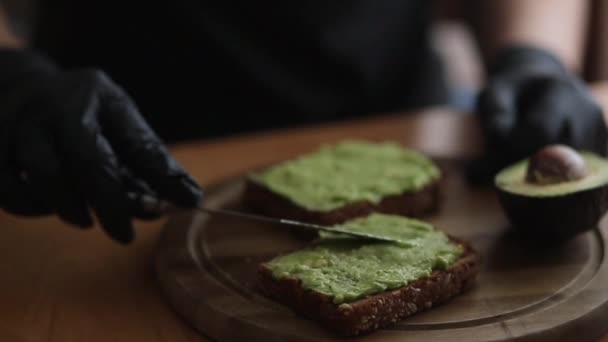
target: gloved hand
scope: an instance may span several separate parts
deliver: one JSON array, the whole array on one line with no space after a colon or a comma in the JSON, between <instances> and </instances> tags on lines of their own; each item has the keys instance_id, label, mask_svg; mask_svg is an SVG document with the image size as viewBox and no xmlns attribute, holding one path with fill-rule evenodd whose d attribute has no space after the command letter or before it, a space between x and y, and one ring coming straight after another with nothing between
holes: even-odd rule
<instances>
[{"instance_id":1,"label":"gloved hand","mask_svg":"<svg viewBox=\"0 0 608 342\"><path fill-rule=\"evenodd\" d=\"M202 194L198 185L169 154L166 148L144 120L128 95L101 71L90 69L63 71L41 55L28 51L0 50L0 207L15 214L36 215L55 213L66 222L82 227L92 226L92 220L89 208L95 213L101 225L111 238L123 243L129 243L134 237L132 218L146 215L138 210L138 205L128 196L128 192L145 193L167 199L182 207L196 206Z\"/></svg>"},{"instance_id":2,"label":"gloved hand","mask_svg":"<svg viewBox=\"0 0 608 342\"><path fill-rule=\"evenodd\" d=\"M544 145L558 143L566 144L578 149L583 149L606 155L608 143L608 135L601 108L594 100L585 85L575 76L567 71L557 58L545 51L530 47L512 47L500 53L489 71L489 76L486 87L478 97L477 110L486 139L487 153L485 157L473 164L469 175L474 182L489 182L495 173L508 164L528 156Z\"/></svg>"}]
</instances>

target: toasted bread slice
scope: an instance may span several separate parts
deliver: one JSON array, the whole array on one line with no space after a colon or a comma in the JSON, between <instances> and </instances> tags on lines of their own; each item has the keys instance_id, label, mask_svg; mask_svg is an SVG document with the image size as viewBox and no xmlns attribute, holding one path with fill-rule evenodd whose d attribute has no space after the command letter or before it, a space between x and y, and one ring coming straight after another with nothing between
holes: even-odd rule
<instances>
[{"instance_id":1,"label":"toasted bread slice","mask_svg":"<svg viewBox=\"0 0 608 342\"><path fill-rule=\"evenodd\" d=\"M301 221L329 225L338 224L355 217L365 216L373 212L418 217L435 212L439 209L440 199L439 180L428 185L419 191L403 193L399 195L388 196L384 198L377 204L366 201L355 202L330 211L312 211L299 206L289 199L272 191L250 179L245 182L244 201L247 206L256 211L268 216L291 219Z\"/></svg>"},{"instance_id":2,"label":"toasted bread slice","mask_svg":"<svg viewBox=\"0 0 608 342\"><path fill-rule=\"evenodd\" d=\"M274 277L271 270L264 264L260 265L258 271L258 287L263 294L289 307L302 316L318 321L329 330L344 336L353 336L372 332L378 329L390 326L402 319L442 303L470 288L474 283L479 269L480 259L477 253L467 244L452 238L452 242L461 244L464 248L463 254L455 263L445 270L436 270L429 276L421 278L403 287L390 290L363 298L346 304L335 304L330 296L314 291L304 289L301 285L301 280L294 278L284 278L278 279Z\"/></svg>"},{"instance_id":3,"label":"toasted bread slice","mask_svg":"<svg viewBox=\"0 0 608 342\"><path fill-rule=\"evenodd\" d=\"M418 217L437 210L440 202L439 185L441 178L441 171L431 160L419 153L392 143L375 143L363 141L344 141L335 145L322 148L318 151L270 167L257 173L252 173L247 180L244 196L245 203L253 209L266 215L329 225L341 223L352 218L376 212ZM280 183L269 187L269 178ZM299 192L308 190L307 196ZM324 190L315 192L318 188Z\"/></svg>"}]
</instances>

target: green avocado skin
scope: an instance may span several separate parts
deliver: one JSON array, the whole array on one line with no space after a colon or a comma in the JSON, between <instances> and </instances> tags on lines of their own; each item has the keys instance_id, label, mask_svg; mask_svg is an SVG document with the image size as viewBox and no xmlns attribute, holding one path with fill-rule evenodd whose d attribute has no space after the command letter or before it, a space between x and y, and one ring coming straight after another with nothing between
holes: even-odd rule
<instances>
[{"instance_id":1,"label":"green avocado skin","mask_svg":"<svg viewBox=\"0 0 608 342\"><path fill-rule=\"evenodd\" d=\"M440 170L433 162L421 154L392 143L374 143L365 141L347 140L332 146L325 146L318 151L279 164L249 176L252 181L288 199L300 207L312 211L328 212L355 202L365 201L377 204L387 196L419 191L440 177Z\"/></svg>"},{"instance_id":2,"label":"green avocado skin","mask_svg":"<svg viewBox=\"0 0 608 342\"><path fill-rule=\"evenodd\" d=\"M533 197L511 193L498 189L499 200L512 226L525 236L545 242L561 242L581 233L591 230L595 227L608 208L608 185L603 185L595 188L551 197Z\"/></svg>"},{"instance_id":3,"label":"green avocado skin","mask_svg":"<svg viewBox=\"0 0 608 342\"><path fill-rule=\"evenodd\" d=\"M371 242L333 234L325 234L312 246L275 258L266 264L275 278L298 278L304 289L316 291L332 297L334 303L338 304L351 302L363 297L403 286L424 276L428 276L435 270L446 269L459 259L463 252L463 247L450 241L445 234L433 228L430 224L400 216L375 213L365 217L352 220L340 226L345 229L368 232L397 239L400 243Z\"/></svg>"}]
</instances>

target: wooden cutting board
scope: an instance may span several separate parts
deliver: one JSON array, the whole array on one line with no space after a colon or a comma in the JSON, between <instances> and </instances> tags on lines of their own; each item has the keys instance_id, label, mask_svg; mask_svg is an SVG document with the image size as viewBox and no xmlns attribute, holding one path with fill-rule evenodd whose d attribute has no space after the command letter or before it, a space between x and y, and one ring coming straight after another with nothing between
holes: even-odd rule
<instances>
[{"instance_id":1,"label":"wooden cutting board","mask_svg":"<svg viewBox=\"0 0 608 342\"><path fill-rule=\"evenodd\" d=\"M490 340L579 341L593 339L608 331L608 266L604 252L608 222L603 219L599 229L580 236L562 245L550 247L524 241L510 231L493 191L471 189L464 184L459 167L446 167L443 208L440 213L427 219L448 233L469 240L482 255L483 266L476 285L473 289L443 305L404 320L393 327L359 338L366 341L486 341ZM313 322L299 317L286 308L258 294L255 288L256 264L306 244L289 233L278 228L198 213L184 213L169 219L158 249L156 267L160 285L174 309L206 336L215 340L262 341L281 340L286 341L338 339ZM243 178L235 178L209 188L205 205L245 210L239 202L243 184Z\"/></svg>"}]
</instances>

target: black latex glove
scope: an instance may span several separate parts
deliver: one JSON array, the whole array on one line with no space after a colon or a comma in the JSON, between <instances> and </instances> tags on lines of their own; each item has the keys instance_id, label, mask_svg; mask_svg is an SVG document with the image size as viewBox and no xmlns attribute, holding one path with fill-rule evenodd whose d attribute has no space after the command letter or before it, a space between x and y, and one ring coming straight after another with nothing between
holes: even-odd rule
<instances>
[{"instance_id":1,"label":"black latex glove","mask_svg":"<svg viewBox=\"0 0 608 342\"><path fill-rule=\"evenodd\" d=\"M39 215L55 213L66 222L82 227L92 226L92 219L89 208L95 213L101 225L111 238L123 243L130 242L134 237L132 218L146 215L138 210L137 204L127 196L128 192L145 193L167 199L182 207L196 206L201 197L201 190L194 180L171 158L166 148L141 116L132 100L101 71L90 69L62 71L41 55L26 51L0 50L0 207L12 213L23 215Z\"/></svg>"},{"instance_id":2,"label":"black latex glove","mask_svg":"<svg viewBox=\"0 0 608 342\"><path fill-rule=\"evenodd\" d=\"M600 106L595 102L586 86L575 76L568 72L559 60L544 50L528 47L512 47L500 53L490 69L487 85L478 98L477 110L486 139L487 151L486 156L472 165L470 176L473 181L488 183L497 171L508 164L528 156L544 145L558 143L566 144L578 149L593 151L602 155L607 155L608 134Z\"/></svg>"}]
</instances>

